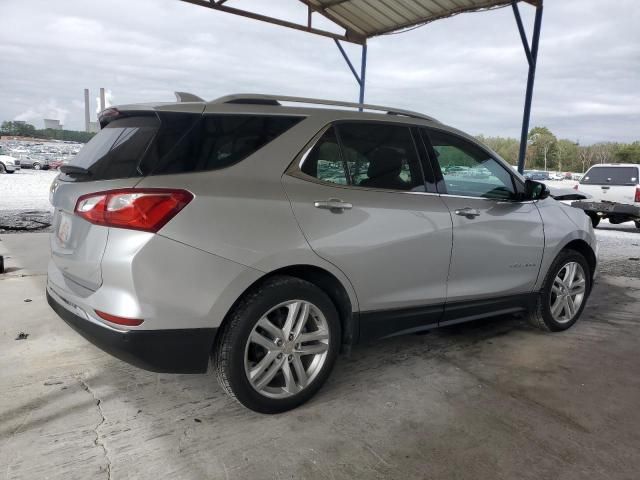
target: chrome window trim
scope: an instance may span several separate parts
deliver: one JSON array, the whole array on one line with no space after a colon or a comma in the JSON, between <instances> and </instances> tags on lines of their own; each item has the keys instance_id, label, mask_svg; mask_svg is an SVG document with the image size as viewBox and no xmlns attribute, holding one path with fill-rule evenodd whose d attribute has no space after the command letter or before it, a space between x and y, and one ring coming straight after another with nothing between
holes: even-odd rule
<instances>
[{"instance_id":1,"label":"chrome window trim","mask_svg":"<svg viewBox=\"0 0 640 480\"><path fill-rule=\"evenodd\" d=\"M522 200L524 201L516 200L507 200L487 198L486 197L470 196L457 195L445 193L439 194L439 196L443 197L447 197L458 198L479 200L488 201L505 204L518 204L535 203L537 200Z\"/></svg>"}]
</instances>

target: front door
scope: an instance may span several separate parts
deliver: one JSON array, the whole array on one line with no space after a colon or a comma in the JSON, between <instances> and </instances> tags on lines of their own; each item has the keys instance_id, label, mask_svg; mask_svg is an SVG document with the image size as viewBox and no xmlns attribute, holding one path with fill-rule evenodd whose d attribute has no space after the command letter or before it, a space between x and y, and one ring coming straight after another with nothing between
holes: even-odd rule
<instances>
[{"instance_id":1,"label":"front door","mask_svg":"<svg viewBox=\"0 0 640 480\"><path fill-rule=\"evenodd\" d=\"M517 201L517 180L507 166L495 159L484 149L469 140L442 130L429 129L426 136L432 147L430 151L437 161L442 177L439 187L444 202L450 211L453 223L453 248L448 282L447 301L448 317L461 317L474 312L456 313L456 305L469 306L471 310L482 308L475 300L504 299L512 295L528 294L533 290L540 267L544 245L543 223L535 203L531 201Z\"/></svg>"},{"instance_id":2,"label":"front door","mask_svg":"<svg viewBox=\"0 0 640 480\"><path fill-rule=\"evenodd\" d=\"M405 125L373 122L362 123L348 122L328 128L282 179L296 218L310 245L317 254L341 269L353 284L361 309L361 338L383 337L404 331L418 330L429 324L437 323L443 311L451 248L451 218L447 207L437 194L426 192L421 163L418 158L411 130Z\"/></svg>"}]
</instances>

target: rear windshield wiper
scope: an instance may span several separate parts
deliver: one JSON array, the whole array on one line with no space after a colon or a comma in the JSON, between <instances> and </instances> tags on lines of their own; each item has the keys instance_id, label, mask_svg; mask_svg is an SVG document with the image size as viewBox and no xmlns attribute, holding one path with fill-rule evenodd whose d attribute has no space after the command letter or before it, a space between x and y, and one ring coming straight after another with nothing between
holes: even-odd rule
<instances>
[{"instance_id":1,"label":"rear windshield wiper","mask_svg":"<svg viewBox=\"0 0 640 480\"><path fill-rule=\"evenodd\" d=\"M92 175L92 173L87 169L82 167L70 165L65 165L60 167L60 171L66 174L71 175Z\"/></svg>"}]
</instances>

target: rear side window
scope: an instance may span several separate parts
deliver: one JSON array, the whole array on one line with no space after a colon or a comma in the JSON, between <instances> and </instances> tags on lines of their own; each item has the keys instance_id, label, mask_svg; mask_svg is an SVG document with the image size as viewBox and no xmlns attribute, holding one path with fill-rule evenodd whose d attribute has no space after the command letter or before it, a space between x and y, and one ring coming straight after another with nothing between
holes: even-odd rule
<instances>
[{"instance_id":1,"label":"rear side window","mask_svg":"<svg viewBox=\"0 0 640 480\"><path fill-rule=\"evenodd\" d=\"M158 114L129 116L113 120L88 143L82 149L69 165L88 170L86 174L69 174L63 179L69 181L90 181L176 173L181 173L220 169L241 161L257 151L300 121L303 117L240 115L206 115L186 113L164 112Z\"/></svg>"},{"instance_id":2,"label":"rear side window","mask_svg":"<svg viewBox=\"0 0 640 480\"><path fill-rule=\"evenodd\" d=\"M341 122L326 131L302 161L301 172L326 182L360 187L406 191L411 190L424 191L424 184L420 163L410 130L407 126L372 123Z\"/></svg>"},{"instance_id":3,"label":"rear side window","mask_svg":"<svg viewBox=\"0 0 640 480\"><path fill-rule=\"evenodd\" d=\"M585 184L610 185L636 185L639 183L638 178L638 168L632 167L606 167L594 167L589 170L580 183Z\"/></svg>"},{"instance_id":4,"label":"rear side window","mask_svg":"<svg viewBox=\"0 0 640 480\"><path fill-rule=\"evenodd\" d=\"M411 133L408 127L395 125L366 123L343 123L338 125L338 130L343 149L344 155L352 185L365 187L398 190L411 190L417 187L423 189L424 184L417 154Z\"/></svg>"},{"instance_id":5,"label":"rear side window","mask_svg":"<svg viewBox=\"0 0 640 480\"><path fill-rule=\"evenodd\" d=\"M178 142L174 147L165 152L163 148L159 148L145 160L151 175L193 172L220 169L237 163L251 155L299 122L302 117L233 115L212 115L202 117ZM159 131L158 143L163 141L164 128ZM171 137L176 136L172 130ZM171 145L171 141L165 143Z\"/></svg>"}]
</instances>

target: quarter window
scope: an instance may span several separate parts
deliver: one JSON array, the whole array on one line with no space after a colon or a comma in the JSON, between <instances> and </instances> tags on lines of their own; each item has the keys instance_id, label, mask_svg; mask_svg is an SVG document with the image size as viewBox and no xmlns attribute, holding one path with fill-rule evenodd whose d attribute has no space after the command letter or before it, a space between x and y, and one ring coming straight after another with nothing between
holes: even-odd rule
<instances>
[{"instance_id":1,"label":"quarter window","mask_svg":"<svg viewBox=\"0 0 640 480\"><path fill-rule=\"evenodd\" d=\"M487 198L501 200L510 200L516 195L512 177L505 168L482 149L468 141L456 136L437 131L428 131L428 135L443 176L448 194L455 195Z\"/></svg>"},{"instance_id":2,"label":"quarter window","mask_svg":"<svg viewBox=\"0 0 640 480\"><path fill-rule=\"evenodd\" d=\"M335 131L333 127L328 129L309 152L303 160L303 164L301 168L302 172L313 177L326 182L344 185L348 184L345 168L342 159Z\"/></svg>"}]
</instances>

